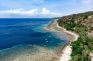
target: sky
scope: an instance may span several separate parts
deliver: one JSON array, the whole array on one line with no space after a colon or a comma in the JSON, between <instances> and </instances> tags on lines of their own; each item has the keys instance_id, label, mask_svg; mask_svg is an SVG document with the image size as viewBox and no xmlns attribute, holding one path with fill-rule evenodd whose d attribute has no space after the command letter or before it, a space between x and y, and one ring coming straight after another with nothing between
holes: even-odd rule
<instances>
[{"instance_id":1,"label":"sky","mask_svg":"<svg viewBox=\"0 0 93 61\"><path fill-rule=\"evenodd\" d=\"M67 15L79 13L88 11L92 11L93 9L93 0L0 0L0 18L18 18L16 17L21 18L19 17L28 18L45 18L58 17Z\"/></svg>"}]
</instances>

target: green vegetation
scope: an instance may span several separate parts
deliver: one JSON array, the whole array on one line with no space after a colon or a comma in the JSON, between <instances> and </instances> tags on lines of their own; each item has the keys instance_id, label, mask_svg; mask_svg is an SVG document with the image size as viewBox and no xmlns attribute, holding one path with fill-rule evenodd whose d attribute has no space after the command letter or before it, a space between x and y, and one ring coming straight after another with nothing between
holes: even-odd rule
<instances>
[{"instance_id":1,"label":"green vegetation","mask_svg":"<svg viewBox=\"0 0 93 61\"><path fill-rule=\"evenodd\" d=\"M79 36L79 37L77 41L73 42L72 42L71 46L72 44L72 52L71 57L72 55L72 60L70 61L90 61L89 54L92 52L93 54L92 50L93 52L93 37L88 36L88 32L89 32L93 31L93 25L92 27L93 21L93 12L87 12L85 13L75 14L67 16L65 16L59 19L58 21L59 25L67 29L68 30L70 30L75 32L80 35Z\"/></svg>"}]
</instances>

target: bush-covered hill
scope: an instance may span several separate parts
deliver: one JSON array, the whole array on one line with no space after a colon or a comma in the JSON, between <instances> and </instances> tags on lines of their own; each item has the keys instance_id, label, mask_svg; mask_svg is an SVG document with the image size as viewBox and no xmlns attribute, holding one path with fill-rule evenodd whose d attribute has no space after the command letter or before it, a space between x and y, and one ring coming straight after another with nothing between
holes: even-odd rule
<instances>
[{"instance_id":1,"label":"bush-covered hill","mask_svg":"<svg viewBox=\"0 0 93 61\"><path fill-rule=\"evenodd\" d=\"M70 61L90 61L90 56L89 56L93 51L93 11L88 12L82 13L70 15L61 17L58 21L59 26L66 28L68 30L70 30L76 32L78 34L79 34L80 37L79 37L77 41L73 42L72 42L71 46L72 44L72 49L73 51L71 57L72 55L72 60Z\"/></svg>"}]
</instances>

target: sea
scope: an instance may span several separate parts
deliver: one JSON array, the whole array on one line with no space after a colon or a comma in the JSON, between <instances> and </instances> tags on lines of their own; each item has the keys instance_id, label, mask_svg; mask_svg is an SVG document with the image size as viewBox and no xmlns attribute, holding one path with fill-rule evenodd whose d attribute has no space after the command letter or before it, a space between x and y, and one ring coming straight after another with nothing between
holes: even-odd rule
<instances>
[{"instance_id":1,"label":"sea","mask_svg":"<svg viewBox=\"0 0 93 61\"><path fill-rule=\"evenodd\" d=\"M24 49L28 49L26 48L30 49L33 50L32 47L32 46L37 46L44 47L48 49L52 49L56 48L60 46L65 46L63 45L67 44L68 40L67 37L64 37L64 34L62 38L62 34L60 38L58 34L57 36L57 32L46 30L43 28L49 24L47 23L49 23L54 19L50 18L0 18L0 60L2 61L6 61L6 60L8 61L6 57L6 55L14 54L12 51L20 52L18 50L22 49L20 48ZM31 46L31 49L27 47ZM9 61L14 61L12 60L11 60ZM23 49L22 51L24 51Z\"/></svg>"}]
</instances>

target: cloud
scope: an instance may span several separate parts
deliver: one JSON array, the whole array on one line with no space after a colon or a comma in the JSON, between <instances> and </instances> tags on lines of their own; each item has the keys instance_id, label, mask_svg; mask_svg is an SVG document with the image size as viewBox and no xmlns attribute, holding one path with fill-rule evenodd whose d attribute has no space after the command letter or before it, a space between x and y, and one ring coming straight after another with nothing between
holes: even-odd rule
<instances>
[{"instance_id":1,"label":"cloud","mask_svg":"<svg viewBox=\"0 0 93 61\"><path fill-rule=\"evenodd\" d=\"M54 12L49 10L46 8L42 8L41 14L47 16L53 16L51 17L55 16L53 17L57 16L61 16L61 14L59 13Z\"/></svg>"},{"instance_id":2,"label":"cloud","mask_svg":"<svg viewBox=\"0 0 93 61\"><path fill-rule=\"evenodd\" d=\"M13 14L26 15L35 15L38 10L38 9L27 10L21 9L12 9L14 10L10 9L12 10L4 10L0 11L0 14Z\"/></svg>"},{"instance_id":3,"label":"cloud","mask_svg":"<svg viewBox=\"0 0 93 61\"><path fill-rule=\"evenodd\" d=\"M1 10L0 12L0 16L5 15L5 16L10 14L10 15L14 14L12 15L20 15L21 17L21 15L35 17L35 16L38 17L57 17L62 15L59 13L54 12L47 9L48 8L36 9L38 8L34 9L27 10L21 9L15 9L5 10Z\"/></svg>"}]
</instances>

